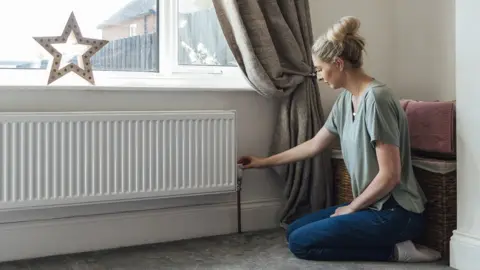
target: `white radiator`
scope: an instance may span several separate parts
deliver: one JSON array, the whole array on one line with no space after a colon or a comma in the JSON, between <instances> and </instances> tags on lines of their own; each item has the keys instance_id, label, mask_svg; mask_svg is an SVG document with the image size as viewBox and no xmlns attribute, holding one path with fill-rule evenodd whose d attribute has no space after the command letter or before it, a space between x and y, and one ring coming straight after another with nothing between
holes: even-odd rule
<instances>
[{"instance_id":1,"label":"white radiator","mask_svg":"<svg viewBox=\"0 0 480 270\"><path fill-rule=\"evenodd\" d=\"M236 191L236 144L235 113L230 111L187 111L183 112L111 112L77 113L0 113L0 209L27 208L152 198L232 192Z\"/></svg>"}]
</instances>

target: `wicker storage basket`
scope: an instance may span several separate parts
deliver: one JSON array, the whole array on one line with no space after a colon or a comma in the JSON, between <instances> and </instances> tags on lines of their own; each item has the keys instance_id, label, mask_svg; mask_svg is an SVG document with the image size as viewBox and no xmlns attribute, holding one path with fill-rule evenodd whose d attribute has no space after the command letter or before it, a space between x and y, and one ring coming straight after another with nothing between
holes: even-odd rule
<instances>
[{"instance_id":1,"label":"wicker storage basket","mask_svg":"<svg viewBox=\"0 0 480 270\"><path fill-rule=\"evenodd\" d=\"M456 165L454 161L427 160L415 158L413 161L415 175L427 197L428 201L425 213L427 225L425 233L420 239L414 241L441 252L443 258L449 258L449 242L453 232L456 227L457 206L456 199ZM333 158L336 204L345 203L353 200L349 175L341 156L337 151ZM432 167L436 168L433 171Z\"/></svg>"}]
</instances>

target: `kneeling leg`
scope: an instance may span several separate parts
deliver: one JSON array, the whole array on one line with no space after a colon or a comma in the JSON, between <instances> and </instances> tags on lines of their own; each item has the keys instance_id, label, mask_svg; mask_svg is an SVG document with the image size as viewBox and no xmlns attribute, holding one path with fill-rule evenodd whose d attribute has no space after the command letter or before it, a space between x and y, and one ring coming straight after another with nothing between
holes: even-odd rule
<instances>
[{"instance_id":1,"label":"kneeling leg","mask_svg":"<svg viewBox=\"0 0 480 270\"><path fill-rule=\"evenodd\" d=\"M298 229L306 225L328 218L334 213L337 208L345 205L347 204L341 204L343 205L338 205L319 210L313 213L308 214L296 220L288 226L286 234L287 241L289 241L289 238L292 233L293 232Z\"/></svg>"},{"instance_id":2,"label":"kneeling leg","mask_svg":"<svg viewBox=\"0 0 480 270\"><path fill-rule=\"evenodd\" d=\"M408 212L400 208L393 208L380 211L370 210L365 210L346 215L339 216L328 218L313 222L301 227L292 232L289 239L289 247L292 253L300 258L312 260L343 261L355 260L360 261L387 261L392 259L393 252L395 244L406 240L410 240L418 236L423 228L423 219L420 215Z\"/></svg>"}]
</instances>

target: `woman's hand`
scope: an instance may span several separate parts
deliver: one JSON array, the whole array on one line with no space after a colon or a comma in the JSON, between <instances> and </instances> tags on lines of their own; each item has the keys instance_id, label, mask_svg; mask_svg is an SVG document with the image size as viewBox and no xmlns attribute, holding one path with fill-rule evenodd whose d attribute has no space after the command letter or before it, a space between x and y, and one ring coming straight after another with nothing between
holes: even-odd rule
<instances>
[{"instance_id":1,"label":"woman's hand","mask_svg":"<svg viewBox=\"0 0 480 270\"><path fill-rule=\"evenodd\" d=\"M253 156L242 156L238 161L237 163L242 165L242 168L246 169L257 168L262 168L267 167L266 159Z\"/></svg>"},{"instance_id":2,"label":"woman's hand","mask_svg":"<svg viewBox=\"0 0 480 270\"><path fill-rule=\"evenodd\" d=\"M338 207L335 212L335 213L330 216L331 217L333 217L343 215L350 214L354 212L355 212L349 205L345 205L347 206Z\"/></svg>"}]
</instances>

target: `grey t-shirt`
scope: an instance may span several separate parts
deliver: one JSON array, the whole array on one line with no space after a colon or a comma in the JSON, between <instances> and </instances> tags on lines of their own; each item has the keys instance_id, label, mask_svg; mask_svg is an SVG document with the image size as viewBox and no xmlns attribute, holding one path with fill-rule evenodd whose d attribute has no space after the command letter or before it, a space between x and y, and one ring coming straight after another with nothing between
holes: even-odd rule
<instances>
[{"instance_id":1,"label":"grey t-shirt","mask_svg":"<svg viewBox=\"0 0 480 270\"><path fill-rule=\"evenodd\" d=\"M403 208L413 212L420 213L424 211L426 198L414 175L412 166L408 125L405 113L399 102L393 95L390 89L384 84L374 79L361 96L355 117L353 116L352 95L349 91L345 90L339 95L324 126L330 132L339 136L344 161L351 178L353 197L359 196L375 178L379 171L375 147L375 141L381 141L386 144L392 144L399 147L402 167L401 172L401 183L395 187L392 192L372 205L371 208L380 210L383 204L392 195Z\"/></svg>"}]
</instances>

